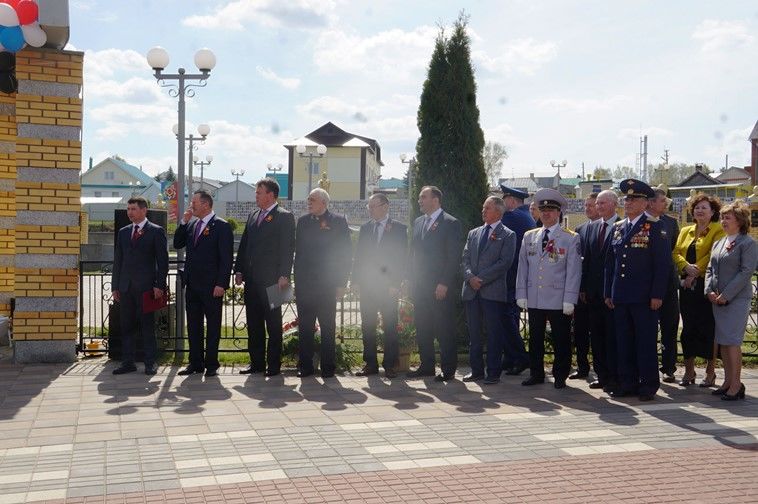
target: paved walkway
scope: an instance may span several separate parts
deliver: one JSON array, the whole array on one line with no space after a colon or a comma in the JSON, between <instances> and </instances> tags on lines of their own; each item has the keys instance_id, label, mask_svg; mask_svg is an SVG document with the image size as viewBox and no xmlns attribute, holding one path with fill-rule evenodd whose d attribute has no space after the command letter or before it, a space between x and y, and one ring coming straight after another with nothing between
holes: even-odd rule
<instances>
[{"instance_id":1,"label":"paved walkway","mask_svg":"<svg viewBox=\"0 0 758 504\"><path fill-rule=\"evenodd\" d=\"M111 362L84 361L71 365L12 365L5 360L0 365L0 504L65 499L69 502L549 502L677 502L755 502L758 488L758 371L745 371L748 400L727 404L700 388L665 384L654 403L641 403L634 398L617 401L572 380L567 389L555 390L551 384L526 388L513 376L494 386L425 380L344 377L297 379L292 372L271 379L241 376L229 367L218 378L177 377L178 367L165 367L153 378L140 373L114 377Z\"/></svg>"}]
</instances>

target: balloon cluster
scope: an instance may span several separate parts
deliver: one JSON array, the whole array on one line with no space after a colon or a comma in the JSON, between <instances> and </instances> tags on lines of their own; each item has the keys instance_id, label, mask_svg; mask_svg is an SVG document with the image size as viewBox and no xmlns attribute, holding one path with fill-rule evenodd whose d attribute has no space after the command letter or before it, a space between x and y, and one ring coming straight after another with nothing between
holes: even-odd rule
<instances>
[{"instance_id":1,"label":"balloon cluster","mask_svg":"<svg viewBox=\"0 0 758 504\"><path fill-rule=\"evenodd\" d=\"M47 36L38 23L39 13L39 8L35 0L0 0L0 50L15 53L19 51L27 44L33 47L41 47L47 42Z\"/></svg>"}]
</instances>

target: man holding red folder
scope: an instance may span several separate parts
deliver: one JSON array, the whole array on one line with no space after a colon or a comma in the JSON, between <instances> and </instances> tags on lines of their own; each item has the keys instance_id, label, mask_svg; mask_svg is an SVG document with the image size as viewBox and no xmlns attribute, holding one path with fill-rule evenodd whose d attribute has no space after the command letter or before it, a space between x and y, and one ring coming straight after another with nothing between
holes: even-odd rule
<instances>
[{"instance_id":1,"label":"man holding red folder","mask_svg":"<svg viewBox=\"0 0 758 504\"><path fill-rule=\"evenodd\" d=\"M158 370L155 362L157 347L154 331L154 314L144 302L146 297L157 299L164 296L168 270L167 234L163 228L147 220L147 201L141 197L134 197L128 200L127 215L131 223L119 230L115 244L112 283L113 287L112 294L115 301L120 303L120 318L122 337L122 361L120 366L112 371L114 375L136 372L135 359L135 337L139 326L143 344L144 352L145 374L154 376Z\"/></svg>"}]
</instances>

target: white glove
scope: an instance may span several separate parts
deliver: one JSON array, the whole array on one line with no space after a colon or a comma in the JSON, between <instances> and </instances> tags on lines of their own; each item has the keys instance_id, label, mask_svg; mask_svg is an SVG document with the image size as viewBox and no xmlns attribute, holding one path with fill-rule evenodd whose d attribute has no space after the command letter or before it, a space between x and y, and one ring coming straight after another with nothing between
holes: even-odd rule
<instances>
[{"instance_id":1,"label":"white glove","mask_svg":"<svg viewBox=\"0 0 758 504\"><path fill-rule=\"evenodd\" d=\"M525 310L527 309L527 299L517 299L516 302L517 306L522 309Z\"/></svg>"},{"instance_id":2,"label":"white glove","mask_svg":"<svg viewBox=\"0 0 758 504\"><path fill-rule=\"evenodd\" d=\"M574 304L568 303L563 303L563 311L564 315L571 316L574 312Z\"/></svg>"}]
</instances>

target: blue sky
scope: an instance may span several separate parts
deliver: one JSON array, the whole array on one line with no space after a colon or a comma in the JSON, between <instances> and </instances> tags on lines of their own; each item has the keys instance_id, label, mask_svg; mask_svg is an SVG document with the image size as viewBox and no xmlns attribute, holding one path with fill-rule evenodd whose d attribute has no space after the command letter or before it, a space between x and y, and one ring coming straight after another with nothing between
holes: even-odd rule
<instances>
[{"instance_id":1,"label":"blue sky","mask_svg":"<svg viewBox=\"0 0 758 504\"><path fill-rule=\"evenodd\" d=\"M176 121L176 100L157 85L143 55L154 45L164 46L171 56L168 72L182 66L194 71L193 56L197 48L210 47L219 59L206 87L187 100L188 133L204 122L211 125L211 135L196 154L215 156L206 176L230 181L232 169L246 169L245 179L252 182L265 173L267 164L287 164L284 144L331 120L347 131L376 139L383 148L384 177L401 176L405 169L398 154L414 151L417 137L416 115L420 93L439 24L450 26L463 6L468 11L482 125L487 140L503 143L509 152L502 175L553 175L549 160L568 160L565 176L580 173L582 161L588 167L626 165L635 166L641 132L649 135L649 163L656 163L667 148L673 162L703 162L718 169L728 153L730 165L749 165L749 134L758 119L758 64L758 4L753 1L601 1L555 0L468 1L222 0L70 0L71 32L69 47L85 52L83 167L114 153L154 174L176 164L176 143L170 128Z\"/></svg>"}]
</instances>

